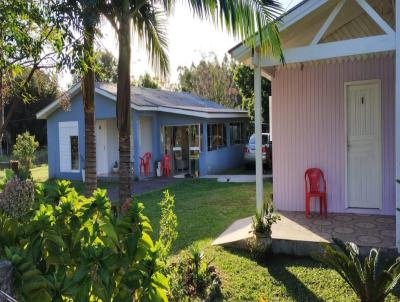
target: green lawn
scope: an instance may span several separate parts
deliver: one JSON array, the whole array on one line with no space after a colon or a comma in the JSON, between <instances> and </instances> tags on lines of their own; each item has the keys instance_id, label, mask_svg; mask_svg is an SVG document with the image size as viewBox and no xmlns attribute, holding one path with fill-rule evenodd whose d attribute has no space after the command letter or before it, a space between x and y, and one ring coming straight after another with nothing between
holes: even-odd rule
<instances>
[{"instance_id":1,"label":"green lawn","mask_svg":"<svg viewBox=\"0 0 400 302\"><path fill-rule=\"evenodd\" d=\"M44 182L48 180L48 166L47 164L43 164L35 167L32 170L31 168L32 178L37 182ZM5 170L0 170L0 178L2 178L5 174Z\"/></svg>"},{"instance_id":2,"label":"green lawn","mask_svg":"<svg viewBox=\"0 0 400 302\"><path fill-rule=\"evenodd\" d=\"M174 184L169 189L175 196L179 237L176 243L174 252L178 253L193 243L198 242L206 252L206 256L216 267L222 278L224 301L257 301L262 297L272 301L358 301L351 290L341 279L337 273L308 258L300 258L278 255L272 256L263 263L256 263L248 253L237 250L211 246L212 240L228 227L231 223L237 219L252 215L255 204L255 184L218 183L214 180L189 180L183 183ZM158 224L160 213L158 204L162 196L162 191L156 191L138 196L138 200L142 201L146 207L145 212L150 218L155 229L155 237L158 231ZM265 195L268 199L272 184L265 182ZM392 295L387 301L399 301L399 298Z\"/></svg>"}]
</instances>

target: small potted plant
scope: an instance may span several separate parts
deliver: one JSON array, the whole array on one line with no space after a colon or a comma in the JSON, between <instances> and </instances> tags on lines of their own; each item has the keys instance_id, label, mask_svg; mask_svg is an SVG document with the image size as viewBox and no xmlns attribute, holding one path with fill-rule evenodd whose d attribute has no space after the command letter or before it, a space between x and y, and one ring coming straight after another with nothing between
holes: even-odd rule
<instances>
[{"instance_id":1,"label":"small potted plant","mask_svg":"<svg viewBox=\"0 0 400 302\"><path fill-rule=\"evenodd\" d=\"M273 203L269 203L264 205L260 212L257 212L253 218L252 227L252 231L254 236L251 241L251 249L255 252L261 255L267 253L271 250L272 246L272 238L271 236L272 232L271 228L273 224L280 220L280 216L274 212Z\"/></svg>"},{"instance_id":2,"label":"small potted plant","mask_svg":"<svg viewBox=\"0 0 400 302\"><path fill-rule=\"evenodd\" d=\"M115 162L112 169L113 171L113 173L118 173L118 163L116 160Z\"/></svg>"}]
</instances>

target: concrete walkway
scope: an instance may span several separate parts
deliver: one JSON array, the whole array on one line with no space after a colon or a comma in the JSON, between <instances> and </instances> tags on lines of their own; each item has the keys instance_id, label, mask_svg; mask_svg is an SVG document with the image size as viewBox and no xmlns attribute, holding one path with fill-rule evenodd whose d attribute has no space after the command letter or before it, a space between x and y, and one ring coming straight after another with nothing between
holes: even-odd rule
<instances>
[{"instance_id":1,"label":"concrete walkway","mask_svg":"<svg viewBox=\"0 0 400 302\"><path fill-rule=\"evenodd\" d=\"M256 176L254 175L204 175L206 176L202 176L199 178L212 179L217 179L218 182L223 182L242 183L249 183L256 182ZM264 179L271 178L272 178L272 175L268 174L263 176Z\"/></svg>"},{"instance_id":2,"label":"concrete walkway","mask_svg":"<svg viewBox=\"0 0 400 302\"><path fill-rule=\"evenodd\" d=\"M362 253L366 253L371 247L378 247L384 250L391 252L395 251L395 216L366 215L344 214L328 214L328 219L322 218L318 215L314 214L310 219L306 219L303 212L280 212L281 220L272 226L273 250L276 253L283 253L303 256L319 250L319 243L324 242L332 242L332 237L339 238L344 241L350 241L356 243L360 248ZM240 247L246 246L247 240L252 237L252 217L248 217L236 221L225 230L212 244L215 245L232 245Z\"/></svg>"}]
</instances>

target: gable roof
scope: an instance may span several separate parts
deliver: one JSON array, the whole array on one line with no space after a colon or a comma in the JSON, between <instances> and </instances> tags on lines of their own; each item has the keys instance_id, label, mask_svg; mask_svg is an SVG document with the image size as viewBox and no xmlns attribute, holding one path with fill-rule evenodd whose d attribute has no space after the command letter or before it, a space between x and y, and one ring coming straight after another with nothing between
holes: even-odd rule
<instances>
[{"instance_id":1,"label":"gable roof","mask_svg":"<svg viewBox=\"0 0 400 302\"><path fill-rule=\"evenodd\" d=\"M322 56L329 58L369 53L391 51L393 47L395 18L393 0L304 0L277 19L286 63L301 62L304 56L294 57L292 49L306 54L315 51L320 53L326 51L325 47L332 45L339 45L335 48L340 49L350 45L349 50ZM251 64L253 52L246 44L240 43L229 51L234 58L246 64ZM274 66L281 65L280 61L267 57L264 61L266 66ZM366 46L356 45L359 41L365 42ZM351 40L356 41L351 45ZM370 39L360 40L364 38L372 38ZM311 60L311 54L307 59ZM343 46L340 42L345 42ZM318 61L318 56L314 59Z\"/></svg>"},{"instance_id":2,"label":"gable roof","mask_svg":"<svg viewBox=\"0 0 400 302\"><path fill-rule=\"evenodd\" d=\"M138 87L131 86L131 108L140 111L154 111L172 113L207 118L224 118L247 117L247 111L227 108L219 104L192 94L183 92L175 92L163 90ZM111 100L116 101L117 95L117 85L112 83L96 83L95 90L97 94L102 95ZM47 119L50 115L61 107L60 102L61 98L54 101L36 114L37 119ZM81 93L80 84L77 84L65 93L71 98Z\"/></svg>"}]
</instances>

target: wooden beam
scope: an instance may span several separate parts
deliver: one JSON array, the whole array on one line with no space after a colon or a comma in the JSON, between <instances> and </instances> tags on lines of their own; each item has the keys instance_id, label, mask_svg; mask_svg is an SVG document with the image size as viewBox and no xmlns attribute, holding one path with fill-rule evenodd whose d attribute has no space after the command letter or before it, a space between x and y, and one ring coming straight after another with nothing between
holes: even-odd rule
<instances>
[{"instance_id":1,"label":"wooden beam","mask_svg":"<svg viewBox=\"0 0 400 302\"><path fill-rule=\"evenodd\" d=\"M287 64L305 62L333 58L356 55L380 52L391 51L395 50L396 39L394 34L389 35L388 34L376 36L359 38L341 41L332 42L295 48L291 48L284 50L285 61ZM271 59L272 58L263 57L260 61L260 66L264 67L281 65L280 61Z\"/></svg>"},{"instance_id":2,"label":"wooden beam","mask_svg":"<svg viewBox=\"0 0 400 302\"><path fill-rule=\"evenodd\" d=\"M357 2L362 8L377 24L385 33L390 34L394 34L394 31L378 13L364 0L356 0Z\"/></svg>"},{"instance_id":3,"label":"wooden beam","mask_svg":"<svg viewBox=\"0 0 400 302\"><path fill-rule=\"evenodd\" d=\"M300 20L315 10L319 8L328 2L328 0L309 0L289 13L289 14L284 15L281 19L278 24L278 28L280 32L281 32L292 25ZM251 48L243 42L239 45L230 52L231 56L237 60L241 62L247 58L251 56ZM256 45L259 45L259 40L256 36Z\"/></svg>"},{"instance_id":4,"label":"wooden beam","mask_svg":"<svg viewBox=\"0 0 400 302\"><path fill-rule=\"evenodd\" d=\"M311 43L311 45L316 45L321 39L332 23L344 5L346 1L347 0L341 0L332 11L323 25L318 32L314 38Z\"/></svg>"}]
</instances>

